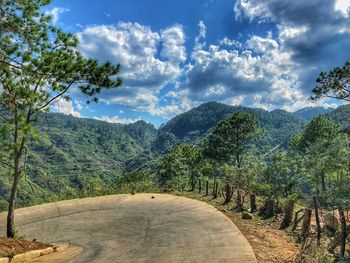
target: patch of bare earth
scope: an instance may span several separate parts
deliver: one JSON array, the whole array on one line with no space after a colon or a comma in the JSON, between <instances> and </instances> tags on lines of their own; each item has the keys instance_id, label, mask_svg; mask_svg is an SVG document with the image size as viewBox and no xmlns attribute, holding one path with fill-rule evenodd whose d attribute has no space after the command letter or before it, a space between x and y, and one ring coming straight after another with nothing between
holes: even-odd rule
<instances>
[{"instance_id":1,"label":"patch of bare earth","mask_svg":"<svg viewBox=\"0 0 350 263\"><path fill-rule=\"evenodd\" d=\"M213 199L209 196L204 196L201 194L185 192L180 194L188 198L192 198L204 201L214 206L234 222L234 223L248 240L254 251L257 259L259 263L286 263L293 262L293 258L301 250L301 245L295 243L293 237L288 235L286 231L278 229L281 221L281 218L264 220L254 214L253 220L247 220L241 219L241 213L233 210L233 204L223 206L221 198Z\"/></svg>"},{"instance_id":2,"label":"patch of bare earth","mask_svg":"<svg viewBox=\"0 0 350 263\"><path fill-rule=\"evenodd\" d=\"M30 241L18 239L8 238L0 238L0 257L13 257L14 255L24 253L30 251L44 249L50 247L53 245L45 244L35 241Z\"/></svg>"}]
</instances>

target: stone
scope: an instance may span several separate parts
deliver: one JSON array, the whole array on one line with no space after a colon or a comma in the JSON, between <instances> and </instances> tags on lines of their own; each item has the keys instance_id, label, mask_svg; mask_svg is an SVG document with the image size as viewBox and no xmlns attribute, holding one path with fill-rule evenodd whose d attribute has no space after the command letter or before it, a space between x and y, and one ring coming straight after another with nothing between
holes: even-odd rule
<instances>
[{"instance_id":1,"label":"stone","mask_svg":"<svg viewBox=\"0 0 350 263\"><path fill-rule=\"evenodd\" d=\"M337 228L340 224L338 218L331 212L326 214L323 217L324 226L328 229L331 230L336 230Z\"/></svg>"},{"instance_id":2,"label":"stone","mask_svg":"<svg viewBox=\"0 0 350 263\"><path fill-rule=\"evenodd\" d=\"M253 219L253 215L247 212L243 212L242 215L242 219L249 220Z\"/></svg>"}]
</instances>

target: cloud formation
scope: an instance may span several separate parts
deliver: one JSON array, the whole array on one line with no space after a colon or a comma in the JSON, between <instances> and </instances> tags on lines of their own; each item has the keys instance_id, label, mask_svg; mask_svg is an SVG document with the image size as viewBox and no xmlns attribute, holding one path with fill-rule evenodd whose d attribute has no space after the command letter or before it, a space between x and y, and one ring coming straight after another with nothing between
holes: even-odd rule
<instances>
[{"instance_id":1,"label":"cloud formation","mask_svg":"<svg viewBox=\"0 0 350 263\"><path fill-rule=\"evenodd\" d=\"M77 34L80 41L79 49L88 57L92 57L102 61L111 61L122 65L122 75L125 86L132 87L141 87L145 88L158 89L163 86L168 82L175 79L180 73L180 63L186 59L185 47L183 46L185 37L181 25L176 25L160 32L154 32L148 27L135 23L125 23L121 22L116 26L110 26L104 25L87 27L81 32ZM158 45L163 45L161 52L163 59L159 57Z\"/></svg>"},{"instance_id":2,"label":"cloud formation","mask_svg":"<svg viewBox=\"0 0 350 263\"><path fill-rule=\"evenodd\" d=\"M53 109L60 113L66 114L67 115L71 115L75 117L81 117L81 113L79 112L81 109L82 105L79 103L77 103L77 109L75 109L75 108L72 101L70 100L69 100L62 99L58 101L53 105Z\"/></svg>"},{"instance_id":3,"label":"cloud formation","mask_svg":"<svg viewBox=\"0 0 350 263\"><path fill-rule=\"evenodd\" d=\"M331 1L318 0L304 1L256 0L237 0L234 6L234 15L239 23L268 23L273 25L270 32L265 32L265 36L257 35L247 36L246 40L238 40L225 37L216 44L212 44L207 48L196 39L196 47L192 53L190 63L184 68L185 82L181 85L183 89L187 89L189 97L194 105L211 100L215 100L231 104L242 104L247 106L262 107L267 109L282 108L289 110L294 110L311 104L308 98L318 75L321 71L327 71L336 66L341 65L349 58L350 42L350 29L349 9L350 3L343 0Z\"/></svg>"},{"instance_id":4,"label":"cloud formation","mask_svg":"<svg viewBox=\"0 0 350 263\"><path fill-rule=\"evenodd\" d=\"M336 66L342 65L350 57L350 27L349 10L350 2L342 0L320 0L298 1L260 0L237 0L234 9L236 19L241 21L245 19L261 23L268 22L272 22L276 24L278 34L275 39L282 45L283 50L290 53L292 61L299 65L299 71L296 67L296 73L299 75L302 87L306 91L312 89L315 80L320 71L327 71Z\"/></svg>"},{"instance_id":5,"label":"cloud formation","mask_svg":"<svg viewBox=\"0 0 350 263\"><path fill-rule=\"evenodd\" d=\"M159 101L159 91L168 84L174 82L181 73L181 65L186 61L185 34L182 26L176 24L159 32L153 32L149 27L141 25L137 23L124 23L122 22L115 26L105 25L87 27L82 31L77 34L80 41L79 48L85 56L97 59L100 61L110 61L114 63L120 63L122 66L121 75L124 83L123 88L117 91L106 91L101 96L101 101L108 104L116 104L129 106L138 111L146 111L152 114L159 115L155 109ZM160 112L164 111L160 108Z\"/></svg>"},{"instance_id":6,"label":"cloud formation","mask_svg":"<svg viewBox=\"0 0 350 263\"><path fill-rule=\"evenodd\" d=\"M59 18L60 15L65 12L68 12L69 10L68 8L56 7L54 7L54 8L44 13L47 15L51 16L53 24L56 24L58 22Z\"/></svg>"},{"instance_id":7,"label":"cloud formation","mask_svg":"<svg viewBox=\"0 0 350 263\"><path fill-rule=\"evenodd\" d=\"M134 123L135 122L140 120L140 118L135 119L125 118L121 118L120 116L116 115L114 116L107 116L93 117L93 119L94 119L111 123L126 124Z\"/></svg>"},{"instance_id":8,"label":"cloud formation","mask_svg":"<svg viewBox=\"0 0 350 263\"><path fill-rule=\"evenodd\" d=\"M160 116L167 119L203 102L215 100L234 105L240 104L268 109L283 108L287 110L294 110L312 104L308 99L316 78L321 71L327 71L338 65L342 65L350 57L350 4L348 0L321 0L299 1L264 0L237 0L234 5L232 16L237 19L231 25L249 23L252 27L267 23L270 31L260 31L247 35L227 36L210 43L207 37L207 27L204 21L199 20L197 36L192 36L192 46L185 42L186 38L183 26L178 24L156 31L147 26L136 23L127 23L121 22L115 25L96 25L83 28L77 35L80 41L79 48L85 56L95 58L102 62L108 60L122 65L121 77L125 80L123 87L118 91L109 90L101 93L101 100L104 104L129 106L132 111L146 112L154 116Z\"/></svg>"}]
</instances>

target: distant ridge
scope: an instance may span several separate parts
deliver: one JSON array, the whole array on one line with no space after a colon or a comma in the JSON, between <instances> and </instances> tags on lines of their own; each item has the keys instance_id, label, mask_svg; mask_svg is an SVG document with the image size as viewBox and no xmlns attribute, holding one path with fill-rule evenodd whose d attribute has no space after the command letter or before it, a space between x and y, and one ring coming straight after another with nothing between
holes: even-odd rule
<instances>
[{"instance_id":1,"label":"distant ridge","mask_svg":"<svg viewBox=\"0 0 350 263\"><path fill-rule=\"evenodd\" d=\"M311 121L315 116L328 114L329 113L335 110L336 109L331 108L317 107L305 107L293 113L300 117L306 120L307 121Z\"/></svg>"},{"instance_id":2,"label":"distant ridge","mask_svg":"<svg viewBox=\"0 0 350 263\"><path fill-rule=\"evenodd\" d=\"M151 124L141 120L131 124L115 124L88 118L79 118L68 115L53 113L46 113L42 115L36 125L41 132L40 138L34 139L28 153L27 182L21 181L21 189L19 193L18 206L26 206L43 202L59 200L61 196L76 198L79 191L83 192L88 190L103 191L109 187L113 187L126 169L139 167L151 160L155 160L158 154L164 153L170 150L172 146L181 143L201 144L213 127L227 116L238 111L244 111L254 114L258 117L264 134L254 143L258 147L270 149L278 145L286 146L288 141L291 136L302 131L307 124L307 120L299 115L308 113L308 120L314 115L328 112L320 107L303 109L294 114L283 110L275 110L270 112L265 110L240 106L231 106L215 102L208 102L175 117L157 129ZM334 110L330 109L326 116L346 127L350 125L350 105L343 105ZM6 209L10 186L9 177L3 175L0 179L0 210ZM0 166L0 172L6 174L6 168Z\"/></svg>"},{"instance_id":3,"label":"distant ridge","mask_svg":"<svg viewBox=\"0 0 350 263\"><path fill-rule=\"evenodd\" d=\"M273 147L279 144L283 144L292 135L302 130L306 126L306 121L300 117L284 110L275 110L270 112L263 109L251 108L240 106L231 106L216 102L208 102L179 115L168 121L165 125L161 126L158 132L159 134L153 148L160 152L166 151L165 146L168 148L177 143L198 143L207 133L210 129L216 126L219 122L232 113L239 111L249 112L257 116L264 131L263 136L256 141L256 146L266 146ZM170 141L165 141L163 140L172 140Z\"/></svg>"}]
</instances>

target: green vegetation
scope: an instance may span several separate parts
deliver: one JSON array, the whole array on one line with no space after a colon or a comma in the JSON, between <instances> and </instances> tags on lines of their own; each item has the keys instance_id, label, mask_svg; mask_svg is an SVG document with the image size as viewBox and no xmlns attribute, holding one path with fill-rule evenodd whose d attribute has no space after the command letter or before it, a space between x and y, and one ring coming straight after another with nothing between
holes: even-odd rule
<instances>
[{"instance_id":1,"label":"green vegetation","mask_svg":"<svg viewBox=\"0 0 350 263\"><path fill-rule=\"evenodd\" d=\"M204 150L204 154L210 159L214 160L218 165L223 164L228 165L232 165L232 171L222 173L224 184L224 189L225 203L229 203L233 195L234 189L241 189L246 187L243 184L243 176L242 171L245 161L246 154L249 150L249 145L253 139L257 137L259 133L259 123L257 117L252 114L244 112L236 112L219 123L212 131L205 143ZM238 191L237 202L237 208L242 208L243 202L240 191ZM227 166L225 170L227 171Z\"/></svg>"},{"instance_id":2,"label":"green vegetation","mask_svg":"<svg viewBox=\"0 0 350 263\"><path fill-rule=\"evenodd\" d=\"M303 108L293 113L296 115L304 119L309 122L310 121L315 117L319 115L325 115L332 112L335 109L330 108L316 107L305 107L307 108Z\"/></svg>"},{"instance_id":3,"label":"green vegetation","mask_svg":"<svg viewBox=\"0 0 350 263\"><path fill-rule=\"evenodd\" d=\"M98 101L97 95L102 89L115 88L121 86L121 81L118 77L120 66L108 62L101 65L95 60L87 59L77 50L78 40L76 36L62 31L51 24L51 17L41 13L40 8L49 4L48 0L18 0L14 1L1 1L0 10L1 18L0 23L0 84L1 88L0 101L0 110L1 124L0 129L1 145L4 150L1 157L2 162L7 165L7 173L11 175L11 191L9 201L7 221L7 237L15 237L14 220L14 212L17 192L21 177L26 174L28 146L30 139L40 136L33 125L42 112L61 99L70 100L68 92L72 87L80 90L87 98L88 103Z\"/></svg>"}]
</instances>

